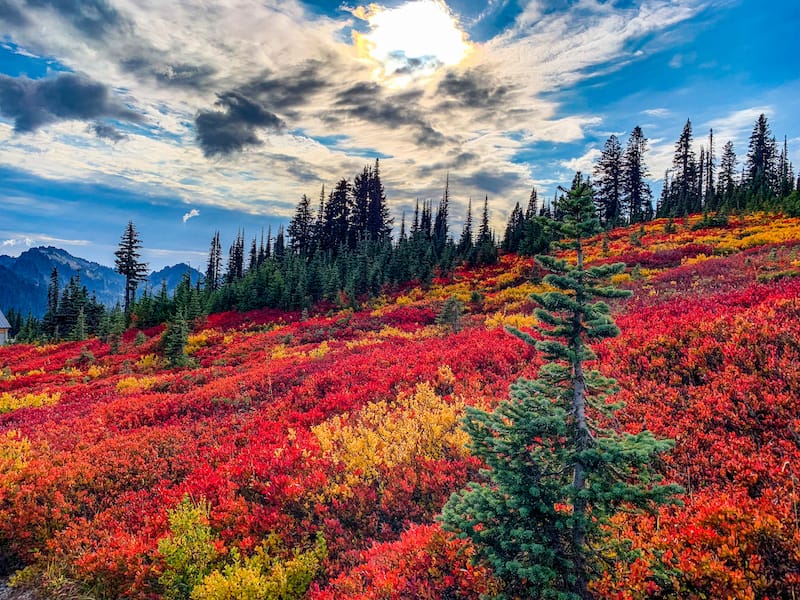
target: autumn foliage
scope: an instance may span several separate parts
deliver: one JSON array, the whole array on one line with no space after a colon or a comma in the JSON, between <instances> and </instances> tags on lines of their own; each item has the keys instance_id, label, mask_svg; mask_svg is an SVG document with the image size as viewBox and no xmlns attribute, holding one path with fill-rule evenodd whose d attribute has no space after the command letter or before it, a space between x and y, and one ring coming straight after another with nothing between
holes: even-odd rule
<instances>
[{"instance_id":1,"label":"autumn foliage","mask_svg":"<svg viewBox=\"0 0 800 600\"><path fill-rule=\"evenodd\" d=\"M443 533L435 518L450 495L476 477L482 465L468 454L459 421L466 405L490 408L508 396L509 383L537 371L542 358L502 327L530 328L530 292L546 291L531 260L505 254L499 263L381 296L368 310L304 316L272 310L214 315L195 325L186 345L187 365L172 368L163 357L162 328L125 334L117 354L99 340L0 348L0 565L19 586L39 589L45 597L138 598L339 598L475 598L497 590L488 569L470 562L475 550ZM792 598L800 592L800 419L797 408L800 364L800 220L766 215L730 218L726 227L694 228L699 216L669 224L659 221L614 231L605 242L599 237L587 247L588 264L625 260L629 268L616 282L634 291L634 298L612 309L622 335L595 346L599 370L617 378L625 408L617 413L621 427L634 434L644 428L677 443L657 467L667 480L684 487L683 505L663 508L655 515L620 515L608 527L640 557L626 569L612 562L590 584L597 598ZM464 304L458 328L436 323L444 303L452 297Z\"/></svg>"}]
</instances>

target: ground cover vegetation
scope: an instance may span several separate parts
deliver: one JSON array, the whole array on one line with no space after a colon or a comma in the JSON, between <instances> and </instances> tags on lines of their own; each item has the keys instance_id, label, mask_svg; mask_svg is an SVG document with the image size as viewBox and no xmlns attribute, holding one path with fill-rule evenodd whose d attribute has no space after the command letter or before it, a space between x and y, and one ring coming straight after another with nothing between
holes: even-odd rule
<instances>
[{"instance_id":1,"label":"ground cover vegetation","mask_svg":"<svg viewBox=\"0 0 800 600\"><path fill-rule=\"evenodd\" d=\"M578 176L574 186L552 205L522 214L547 237L578 238L537 261L513 242L514 218L493 261L459 259L402 283L309 304L270 304L207 313L206 299L247 288L248 270L210 294L187 283L167 303L160 319L139 316L136 305L106 313L100 337L88 329L69 341L0 347L0 573L12 576L13 586L44 598L310 598L315 600L397 598L794 598L800 589L797 469L800 457L800 426L796 408L800 371L800 220L792 214L797 191L751 187L748 210L722 202L715 210L675 210L649 221L626 214L614 228L598 209L590 218L586 200L599 196ZM586 368L585 429L571 415L577 363ZM529 521L514 522L522 507L553 528L543 542ZM497 441L519 423L524 450ZM546 469L527 486L504 474L523 465L521 476ZM352 250L329 250L335 262ZM363 174L374 183L378 165Z\"/></svg>"}]
</instances>

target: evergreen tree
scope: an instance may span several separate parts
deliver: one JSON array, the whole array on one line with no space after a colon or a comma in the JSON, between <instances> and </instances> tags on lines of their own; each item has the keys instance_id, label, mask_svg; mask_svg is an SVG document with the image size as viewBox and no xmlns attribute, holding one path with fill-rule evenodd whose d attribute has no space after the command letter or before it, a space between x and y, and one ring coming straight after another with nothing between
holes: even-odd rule
<instances>
[{"instance_id":1,"label":"evergreen tree","mask_svg":"<svg viewBox=\"0 0 800 600\"><path fill-rule=\"evenodd\" d=\"M720 162L720 166L717 189L723 203L729 204L733 201L736 191L736 175L737 171L736 167L737 159L732 141L729 141L724 144Z\"/></svg>"},{"instance_id":2,"label":"evergreen tree","mask_svg":"<svg viewBox=\"0 0 800 600\"><path fill-rule=\"evenodd\" d=\"M473 248L472 214L471 205L471 197L468 202L468 208L461 234L457 248L457 252L461 258L467 258L470 254Z\"/></svg>"},{"instance_id":3,"label":"evergreen tree","mask_svg":"<svg viewBox=\"0 0 800 600\"><path fill-rule=\"evenodd\" d=\"M367 229L369 217L370 189L372 181L372 174L371 169L365 165L361 173L355 176L352 187L349 232L349 245L352 250L362 240L367 239L368 235Z\"/></svg>"},{"instance_id":4,"label":"evergreen tree","mask_svg":"<svg viewBox=\"0 0 800 600\"><path fill-rule=\"evenodd\" d=\"M87 328L85 310L81 305L76 316L75 323L69 334L68 339L71 341L81 341L87 339Z\"/></svg>"},{"instance_id":5,"label":"evergreen tree","mask_svg":"<svg viewBox=\"0 0 800 600\"><path fill-rule=\"evenodd\" d=\"M605 226L611 228L621 224L622 212L623 176L622 148L617 136L611 135L606 142L594 172L595 196L595 203L601 223Z\"/></svg>"},{"instance_id":6,"label":"evergreen tree","mask_svg":"<svg viewBox=\"0 0 800 600\"><path fill-rule=\"evenodd\" d=\"M291 249L295 252L302 256L308 256L311 252L312 240L314 232L314 220L312 215L310 199L304 193L296 209L295 214L290 223L287 229L287 233L291 240Z\"/></svg>"},{"instance_id":7,"label":"evergreen tree","mask_svg":"<svg viewBox=\"0 0 800 600\"><path fill-rule=\"evenodd\" d=\"M340 246L348 244L351 187L347 179L342 178L337 184L324 205L324 210L320 243L321 250L336 254Z\"/></svg>"},{"instance_id":8,"label":"evergreen tree","mask_svg":"<svg viewBox=\"0 0 800 600\"><path fill-rule=\"evenodd\" d=\"M446 179L446 185L443 196L438 208L433 225L432 234L434 247L434 251L437 257L441 255L448 240L449 197L449 173Z\"/></svg>"},{"instance_id":9,"label":"evergreen tree","mask_svg":"<svg viewBox=\"0 0 800 600\"><path fill-rule=\"evenodd\" d=\"M229 248L228 259L225 279L227 283L231 283L244 277L244 261L245 255L244 244L244 232L240 230Z\"/></svg>"},{"instance_id":10,"label":"evergreen tree","mask_svg":"<svg viewBox=\"0 0 800 600\"><path fill-rule=\"evenodd\" d=\"M45 335L53 338L57 337L57 319L58 315L60 290L59 287L59 275L58 270L55 266L51 273L47 291L47 310L43 319L42 328Z\"/></svg>"},{"instance_id":11,"label":"evergreen tree","mask_svg":"<svg viewBox=\"0 0 800 600\"><path fill-rule=\"evenodd\" d=\"M631 133L622 161L622 203L627 213L628 221L632 223L651 220L653 217L652 192L647 180L649 173L645 161L645 156L647 149L647 141L640 126L636 126Z\"/></svg>"},{"instance_id":12,"label":"evergreen tree","mask_svg":"<svg viewBox=\"0 0 800 600\"><path fill-rule=\"evenodd\" d=\"M131 306L135 298L137 287L140 282L146 281L147 275L147 264L140 261L142 244L133 222L129 221L121 238L119 247L115 252L115 261L116 271L125 277L125 288L124 307L125 313L129 314Z\"/></svg>"},{"instance_id":13,"label":"evergreen tree","mask_svg":"<svg viewBox=\"0 0 800 600\"><path fill-rule=\"evenodd\" d=\"M692 145L692 131L691 120L687 121L676 145L675 154L673 160L672 179L670 183L666 203L661 207L663 212L657 216L681 216L694 212L698 212L700 208L700 203L696 188L697 170L696 158Z\"/></svg>"},{"instance_id":14,"label":"evergreen tree","mask_svg":"<svg viewBox=\"0 0 800 600\"><path fill-rule=\"evenodd\" d=\"M517 252L524 235L525 223L525 219L521 207L517 201L510 215L505 231L503 240L501 246L506 252Z\"/></svg>"},{"instance_id":15,"label":"evergreen tree","mask_svg":"<svg viewBox=\"0 0 800 600\"><path fill-rule=\"evenodd\" d=\"M497 262L498 255L493 233L490 227L488 207L488 196L486 196L483 209L481 221L475 245L475 249L470 263L477 266L493 264Z\"/></svg>"},{"instance_id":16,"label":"evergreen tree","mask_svg":"<svg viewBox=\"0 0 800 600\"><path fill-rule=\"evenodd\" d=\"M718 204L715 183L716 163L714 147L714 141L713 128L709 132L709 146L706 155L705 174L706 188L703 203L706 210L717 210Z\"/></svg>"},{"instance_id":17,"label":"evergreen tree","mask_svg":"<svg viewBox=\"0 0 800 600\"><path fill-rule=\"evenodd\" d=\"M373 241L384 241L388 240L391 232L392 220L390 217L384 189L380 179L380 172L379 159L376 159L374 167L370 172L368 191L368 200L366 230L367 238Z\"/></svg>"},{"instance_id":18,"label":"evergreen tree","mask_svg":"<svg viewBox=\"0 0 800 600\"><path fill-rule=\"evenodd\" d=\"M746 183L751 197L758 202L767 200L774 195L777 178L775 173L777 156L775 139L773 138L765 115L761 114L757 120L750 138L746 164Z\"/></svg>"},{"instance_id":19,"label":"evergreen tree","mask_svg":"<svg viewBox=\"0 0 800 600\"><path fill-rule=\"evenodd\" d=\"M221 283L221 260L222 252L219 231L216 231L211 242L205 277L205 281L206 289L213 291L218 289Z\"/></svg>"},{"instance_id":20,"label":"evergreen tree","mask_svg":"<svg viewBox=\"0 0 800 600\"><path fill-rule=\"evenodd\" d=\"M490 413L470 406L465 421L472 453L485 461L484 483L473 483L452 497L442 511L443 527L476 544L478 559L487 562L504 585L504 598L579 600L592 598L587 588L592 575L604 569L601 558L621 562L632 558L623 546L614 544L605 528L618 510L645 509L669 500L678 488L659 484L649 466L656 455L672 446L669 441L657 441L648 430L634 435L614 431L613 413L618 407L605 401L614 390L614 381L584 367L594 356L588 342L618 335L607 304L595 299L625 296L629 294L601 283L625 268L622 264L586 268L583 263L583 240L601 231L588 181L577 178L572 188L559 202L564 221L553 225L577 257L576 264L549 256L536 257L542 266L553 272L544 279L558 291L531 296L540 307L536 313L544 340L537 341L520 331L514 333L541 351L550 362L544 364L536 381L522 378L512 385L511 397Z\"/></svg>"},{"instance_id":21,"label":"evergreen tree","mask_svg":"<svg viewBox=\"0 0 800 600\"><path fill-rule=\"evenodd\" d=\"M188 362L188 357L185 351L185 347L188 341L189 328L184 314L180 309L172 321L167 323L167 327L162 336L161 344L163 349L164 355L171 366L185 366Z\"/></svg>"},{"instance_id":22,"label":"evergreen tree","mask_svg":"<svg viewBox=\"0 0 800 600\"><path fill-rule=\"evenodd\" d=\"M110 353L115 354L119 353L121 343L125 328L125 316L118 303L111 311L108 318L108 332L107 339L110 346Z\"/></svg>"}]
</instances>

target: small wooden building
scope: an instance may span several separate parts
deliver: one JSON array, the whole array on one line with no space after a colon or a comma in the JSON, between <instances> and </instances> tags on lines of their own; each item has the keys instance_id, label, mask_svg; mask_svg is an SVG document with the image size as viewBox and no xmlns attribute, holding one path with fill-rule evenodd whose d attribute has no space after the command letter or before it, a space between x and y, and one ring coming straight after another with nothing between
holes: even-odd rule
<instances>
[{"instance_id":1,"label":"small wooden building","mask_svg":"<svg viewBox=\"0 0 800 600\"><path fill-rule=\"evenodd\" d=\"M0 345L4 344L8 341L10 329L11 327L9 322L0 309Z\"/></svg>"}]
</instances>

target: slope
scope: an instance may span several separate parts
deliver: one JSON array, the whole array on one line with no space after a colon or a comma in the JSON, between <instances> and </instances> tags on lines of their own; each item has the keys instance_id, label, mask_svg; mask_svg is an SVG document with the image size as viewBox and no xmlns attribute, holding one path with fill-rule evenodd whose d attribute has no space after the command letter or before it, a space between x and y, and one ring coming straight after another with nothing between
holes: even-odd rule
<instances>
[{"instance_id":1,"label":"slope","mask_svg":"<svg viewBox=\"0 0 800 600\"><path fill-rule=\"evenodd\" d=\"M223 597L236 578L266 585L280 568L289 573L320 532L328 545L324 562L304 561L312 598L474 598L497 589L487 570L467 564L470 549L442 535L434 519L449 494L477 475L480 466L468 453L457 421L465 404L491 406L507 395L508 385L522 374L533 374L541 360L501 326L528 327L534 323L527 296L539 287L531 260L506 254L497 267L458 271L452 280L436 280L429 289L413 288L382 298L368 310L311 317L269 310L213 315L197 327L186 348L195 363L186 369L166 369L158 347L161 328L126 335L120 355L100 341L0 349L0 559L10 569L30 564L20 582L53 595L76 591L95 597L190 597ZM632 288L636 297L613 308L623 335L597 348L601 370L618 377L625 408L620 426L632 432L644 426L677 442L662 466L663 475L687 488L683 506L650 516L621 518L613 531L641 554L633 569L621 569L612 558L592 584L599 598L789 598L798 591L800 563L796 483L800 447L796 400L800 377L800 220L753 214L714 228L703 228L698 217L623 229L595 240L588 253L591 261L625 260L631 267L616 283ZM182 570L163 553L165 538L208 558ZM465 314L458 323L436 324L443 302L453 296L465 304ZM170 587L180 574L183 588Z\"/></svg>"}]
</instances>

